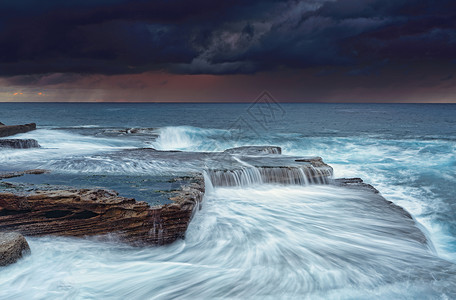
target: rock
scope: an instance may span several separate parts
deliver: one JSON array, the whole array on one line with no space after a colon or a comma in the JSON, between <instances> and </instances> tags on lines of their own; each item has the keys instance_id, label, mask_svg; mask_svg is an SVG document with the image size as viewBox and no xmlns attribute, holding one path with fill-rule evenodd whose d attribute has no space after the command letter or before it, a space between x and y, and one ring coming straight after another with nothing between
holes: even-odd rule
<instances>
[{"instance_id":1,"label":"rock","mask_svg":"<svg viewBox=\"0 0 456 300\"><path fill-rule=\"evenodd\" d=\"M36 129L36 124L34 123L29 123L31 124L20 125L0 126L0 137L4 137L13 135L21 133L25 133Z\"/></svg>"},{"instance_id":2,"label":"rock","mask_svg":"<svg viewBox=\"0 0 456 300\"><path fill-rule=\"evenodd\" d=\"M315 157L298 159L285 156L274 155L269 157L263 156L245 156L240 158L246 164L242 165L231 164L231 166L215 169L206 169L205 171L213 186L245 186L255 184L269 183L274 184L282 184L303 185L311 183L318 184L324 184L328 183L333 174L333 168L324 163L320 157Z\"/></svg>"},{"instance_id":3,"label":"rock","mask_svg":"<svg viewBox=\"0 0 456 300\"><path fill-rule=\"evenodd\" d=\"M20 233L12 232L0 232L0 266L6 266L10 264L14 263L19 259L25 254L30 252L29 246L25 238Z\"/></svg>"},{"instance_id":4,"label":"rock","mask_svg":"<svg viewBox=\"0 0 456 300\"><path fill-rule=\"evenodd\" d=\"M375 194L379 194L379 192L376 188L369 184L362 182L364 181L360 178L337 178L339 179L334 179L333 184L338 186L342 186L351 188L360 189L366 189L371 191L375 193Z\"/></svg>"},{"instance_id":5,"label":"rock","mask_svg":"<svg viewBox=\"0 0 456 300\"><path fill-rule=\"evenodd\" d=\"M40 146L36 140L32 139L0 139L0 148L13 148L18 149L35 148L39 148Z\"/></svg>"},{"instance_id":6,"label":"rock","mask_svg":"<svg viewBox=\"0 0 456 300\"><path fill-rule=\"evenodd\" d=\"M177 191L171 199L175 203L154 207L150 207L146 202L138 202L133 199L121 197L115 192L106 190L91 190L85 189L37 191L27 195L21 195L10 193L0 193L0 230L13 230L29 236L56 235L77 237L114 234L121 241L136 245L146 244L159 245L167 244L185 236L186 230L195 210L202 200L204 192L204 186L202 177L194 177L193 182Z\"/></svg>"},{"instance_id":7,"label":"rock","mask_svg":"<svg viewBox=\"0 0 456 300\"><path fill-rule=\"evenodd\" d=\"M325 163L324 163L322 158L320 157L313 157L311 158L295 159L296 162L306 162L311 164L316 167L324 167L329 166Z\"/></svg>"},{"instance_id":8,"label":"rock","mask_svg":"<svg viewBox=\"0 0 456 300\"><path fill-rule=\"evenodd\" d=\"M282 149L280 147L276 146L242 146L244 147L239 147L227 149L223 152L232 154L249 155L254 155L275 154L280 154L282 153Z\"/></svg>"},{"instance_id":9,"label":"rock","mask_svg":"<svg viewBox=\"0 0 456 300\"><path fill-rule=\"evenodd\" d=\"M16 172L5 173L1 174L0 172L0 179L4 179L17 177L22 176L26 174L31 174L36 175L40 174L49 173L49 171L48 170L40 169L33 169L29 170Z\"/></svg>"},{"instance_id":10,"label":"rock","mask_svg":"<svg viewBox=\"0 0 456 300\"><path fill-rule=\"evenodd\" d=\"M362 190L371 192L376 195L379 203L387 203L388 207L397 212L404 217L411 220L415 222L413 218L409 212L403 208L384 198L376 188L371 185L366 183L360 178L339 178L333 180L332 183L333 185L340 186L352 189ZM418 240L423 243L427 243L427 240L424 234L417 227L417 232Z\"/></svg>"},{"instance_id":11,"label":"rock","mask_svg":"<svg viewBox=\"0 0 456 300\"><path fill-rule=\"evenodd\" d=\"M236 169L228 170L230 169L208 169L206 172L213 186L246 186L254 184L261 184L263 183L278 184L305 185L310 183L317 184L327 184L332 174L332 168L328 167L315 167L312 165L304 165L302 166L270 166L258 167L256 166L248 168Z\"/></svg>"}]
</instances>

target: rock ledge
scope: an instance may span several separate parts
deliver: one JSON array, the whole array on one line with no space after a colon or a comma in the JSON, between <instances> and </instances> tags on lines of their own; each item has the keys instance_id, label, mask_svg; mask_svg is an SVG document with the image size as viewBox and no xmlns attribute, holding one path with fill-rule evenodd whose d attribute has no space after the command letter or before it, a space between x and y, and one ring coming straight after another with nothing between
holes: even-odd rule
<instances>
[{"instance_id":1,"label":"rock ledge","mask_svg":"<svg viewBox=\"0 0 456 300\"><path fill-rule=\"evenodd\" d=\"M81 237L85 236L104 235L115 236L121 241L135 245L146 244L161 245L171 243L180 238L184 237L189 223L196 209L202 201L204 193L204 183L202 177L197 176L187 185L176 191L171 199L174 203L166 205L151 207L145 202L139 202L131 198L120 197L116 192L102 189L92 189L56 190L36 191L30 194L0 193L0 231L16 231L29 236L55 235Z\"/></svg>"},{"instance_id":2,"label":"rock ledge","mask_svg":"<svg viewBox=\"0 0 456 300\"><path fill-rule=\"evenodd\" d=\"M36 129L36 124L34 123L28 123L30 124L18 125L12 125L8 126L4 125L0 125L0 137L4 137L13 135L21 133L25 133Z\"/></svg>"}]
</instances>

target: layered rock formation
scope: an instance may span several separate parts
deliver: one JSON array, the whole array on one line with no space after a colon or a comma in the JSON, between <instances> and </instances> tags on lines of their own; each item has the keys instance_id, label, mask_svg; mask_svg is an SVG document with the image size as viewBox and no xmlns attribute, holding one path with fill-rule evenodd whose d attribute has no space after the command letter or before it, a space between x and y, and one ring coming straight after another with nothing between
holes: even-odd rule
<instances>
[{"instance_id":1,"label":"layered rock formation","mask_svg":"<svg viewBox=\"0 0 456 300\"><path fill-rule=\"evenodd\" d=\"M241 147L231 148L224 151L226 153L233 154L250 155L254 155L275 154L280 154L282 153L282 149L280 147L276 146L245 146Z\"/></svg>"},{"instance_id":2,"label":"layered rock formation","mask_svg":"<svg viewBox=\"0 0 456 300\"><path fill-rule=\"evenodd\" d=\"M173 242L179 238L183 238L189 223L204 194L204 185L201 177L195 177L189 185L183 187L170 198L175 203L151 208L146 202L138 202L133 199L121 197L115 192L106 190L89 190L85 189L36 191L30 194L21 195L9 193L0 193L0 231L16 231L28 236L52 235L81 237L86 236L114 236L121 241L136 245L143 244L161 245Z\"/></svg>"},{"instance_id":3,"label":"layered rock formation","mask_svg":"<svg viewBox=\"0 0 456 300\"><path fill-rule=\"evenodd\" d=\"M29 170L23 171L4 173L0 173L0 179L4 179L17 177L22 176L27 174L31 174L36 175L47 173L49 171L42 169L33 169Z\"/></svg>"},{"instance_id":4,"label":"layered rock formation","mask_svg":"<svg viewBox=\"0 0 456 300\"><path fill-rule=\"evenodd\" d=\"M163 245L171 243L178 239L183 238L194 213L202 201L204 190L203 176L199 175L182 180L188 183L168 197L174 203L152 207L144 202L138 202L131 198L120 197L116 192L100 189L73 189L67 190L43 187L30 193L20 192L14 189L10 192L0 193L0 231L17 231L29 236L53 235L82 237L89 236L116 237L121 241L133 244ZM109 155L124 157L128 156L133 160L157 160L171 162L175 164L188 163L192 170L199 169L204 170L208 186L239 186L268 183L279 184L331 184L349 188L370 190L374 194L380 209L389 209L392 214L399 215L413 223L413 219L406 211L383 198L375 188L358 178L344 179L332 179L332 168L319 157L300 158L280 155L281 148L268 146L262 147L255 146L230 149L225 152L213 153L202 153L163 151L157 151L153 149L137 149L115 152ZM0 179L20 176L24 174L41 174L46 170L29 170L27 171L0 174ZM417 227L410 235L425 244L426 238ZM221 167L216 169L203 168L204 165Z\"/></svg>"},{"instance_id":5,"label":"layered rock formation","mask_svg":"<svg viewBox=\"0 0 456 300\"><path fill-rule=\"evenodd\" d=\"M36 129L36 124L34 123L29 123L31 124L17 125L12 125L8 126L4 125L0 125L0 137L5 137L10 136L21 133L25 133Z\"/></svg>"},{"instance_id":6,"label":"layered rock formation","mask_svg":"<svg viewBox=\"0 0 456 300\"><path fill-rule=\"evenodd\" d=\"M20 149L35 148L39 148L40 146L36 140L32 139L0 139L0 148L9 148Z\"/></svg>"},{"instance_id":7,"label":"layered rock formation","mask_svg":"<svg viewBox=\"0 0 456 300\"><path fill-rule=\"evenodd\" d=\"M174 203L160 206L151 207L146 203L118 196L116 192L101 190L44 188L30 193L21 193L13 188L8 192L0 193L0 230L14 230L27 235L44 235L85 236L115 234L120 240L134 244L167 244L183 237L196 208L202 200L204 189L203 176L197 176L190 180L190 185L184 186L170 197ZM203 165L218 166L222 169L206 169L207 178L215 186L227 186L263 183L300 184L315 183L325 183L332 174L332 168L324 163L320 158L297 158L278 155L281 151L280 147L266 146L255 146L230 149L225 152L215 153L200 153L165 151L157 151L153 149L137 149L115 152L109 155L127 156L134 160L142 160L146 159L168 161L173 164L180 163L189 163L192 169L204 169ZM0 178L9 178L29 174L40 174L46 170L29 170L29 171L0 174Z\"/></svg>"},{"instance_id":8,"label":"layered rock formation","mask_svg":"<svg viewBox=\"0 0 456 300\"><path fill-rule=\"evenodd\" d=\"M218 169L207 169L206 172L213 186L246 186L254 184L261 184L265 183L278 184L304 185L309 184L323 184L328 183L333 173L333 168L324 163L320 157L305 158L299 159L290 159L290 157L276 155L272 158L266 159L264 157L248 156L243 156L242 159L245 165L234 165L230 168Z\"/></svg>"},{"instance_id":9,"label":"layered rock formation","mask_svg":"<svg viewBox=\"0 0 456 300\"><path fill-rule=\"evenodd\" d=\"M28 244L24 237L20 234L15 232L0 232L0 266L5 266L14 263L24 255L30 252L30 249Z\"/></svg>"}]
</instances>

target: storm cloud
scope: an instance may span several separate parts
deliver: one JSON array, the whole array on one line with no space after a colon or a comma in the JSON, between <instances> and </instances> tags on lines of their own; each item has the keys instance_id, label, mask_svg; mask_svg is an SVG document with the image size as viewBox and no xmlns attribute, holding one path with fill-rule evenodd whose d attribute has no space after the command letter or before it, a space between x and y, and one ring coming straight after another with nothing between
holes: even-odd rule
<instances>
[{"instance_id":1,"label":"storm cloud","mask_svg":"<svg viewBox=\"0 0 456 300\"><path fill-rule=\"evenodd\" d=\"M329 69L338 68L348 69L347 76L374 73L379 69L394 65L411 66L425 62L444 65L456 65L456 1L361 0L261 1L214 1L200 0L142 1L138 0L70 1L49 0L39 1L2 1L0 5L0 76L15 78L19 80L35 80L33 74L101 74L106 75L143 73L153 71L181 74L253 74L259 72L288 69L295 70L313 68ZM18 75L28 76L18 79Z\"/></svg>"}]
</instances>

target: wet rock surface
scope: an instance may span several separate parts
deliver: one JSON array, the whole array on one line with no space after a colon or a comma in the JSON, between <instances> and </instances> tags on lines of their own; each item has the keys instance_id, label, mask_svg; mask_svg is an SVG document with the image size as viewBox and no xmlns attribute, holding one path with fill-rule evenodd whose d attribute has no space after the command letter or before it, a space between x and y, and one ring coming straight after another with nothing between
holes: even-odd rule
<instances>
[{"instance_id":1,"label":"wet rock surface","mask_svg":"<svg viewBox=\"0 0 456 300\"><path fill-rule=\"evenodd\" d=\"M40 146L36 140L32 139L0 139L0 148L7 148L20 149L35 148L39 148Z\"/></svg>"},{"instance_id":2,"label":"wet rock surface","mask_svg":"<svg viewBox=\"0 0 456 300\"><path fill-rule=\"evenodd\" d=\"M201 203L204 193L204 185L202 177L194 177L191 183L184 186L170 195L174 203L166 205L151 207L146 202L138 202L131 198L120 197L116 192L102 189L91 190L87 189L35 191L31 193L0 193L0 230L16 231L29 236L53 235L82 237L87 236L113 236L121 241L136 245L148 244L153 245L161 245L170 243L185 236L186 230L195 210Z\"/></svg>"},{"instance_id":3,"label":"wet rock surface","mask_svg":"<svg viewBox=\"0 0 456 300\"><path fill-rule=\"evenodd\" d=\"M374 193L378 194L379 192L376 188L371 185L366 183L360 178L337 178L332 181L332 184L339 186L342 186L350 188L359 189L364 189L372 191Z\"/></svg>"},{"instance_id":4,"label":"wet rock surface","mask_svg":"<svg viewBox=\"0 0 456 300\"><path fill-rule=\"evenodd\" d=\"M0 179L6 179L10 178L19 177L28 174L33 175L37 175L46 173L50 172L48 170L40 169L31 169L31 170L12 172L0 173Z\"/></svg>"},{"instance_id":5,"label":"wet rock surface","mask_svg":"<svg viewBox=\"0 0 456 300\"><path fill-rule=\"evenodd\" d=\"M6 126L8 125L0 125L0 137L5 137L10 136L21 133L25 133L34 130L36 130L36 124L34 123L28 123L30 124L18 125L12 125Z\"/></svg>"},{"instance_id":6,"label":"wet rock surface","mask_svg":"<svg viewBox=\"0 0 456 300\"><path fill-rule=\"evenodd\" d=\"M276 146L245 146L241 147L231 148L224 151L226 153L234 154L249 155L254 155L275 154L280 154L282 153L282 149L280 147Z\"/></svg>"},{"instance_id":7,"label":"wet rock surface","mask_svg":"<svg viewBox=\"0 0 456 300\"><path fill-rule=\"evenodd\" d=\"M159 161L172 172L174 168L191 172L197 170L205 170L215 186L228 186L237 185L241 182L246 184L255 183L273 183L290 184L321 183L326 182L333 172L332 167L324 163L320 157L299 157L279 155L280 148L272 146L249 146L229 149L223 152L197 152L163 151L147 148L126 150L106 155L112 160L128 162L128 166L145 164L149 161ZM89 168L86 164L93 162L80 161L77 167ZM99 155L97 162L101 161L105 156ZM271 155L272 152L277 154ZM118 168L114 166L110 168Z\"/></svg>"},{"instance_id":8,"label":"wet rock surface","mask_svg":"<svg viewBox=\"0 0 456 300\"><path fill-rule=\"evenodd\" d=\"M371 185L366 183L360 178L339 178L331 181L330 180L330 184L351 189L365 191L372 195L373 199L370 209L375 210L389 211L388 215L393 218L395 217L399 219L404 220L413 226L406 227L408 231L406 232L399 232L395 233L400 236L406 233L408 236L424 245L429 243L429 242L425 234L421 231L416 222L408 211L403 208L384 198L376 188ZM395 234L392 231L391 234Z\"/></svg>"},{"instance_id":9,"label":"wet rock surface","mask_svg":"<svg viewBox=\"0 0 456 300\"><path fill-rule=\"evenodd\" d=\"M3 181L3 193L0 193L0 230L14 230L27 235L100 236L114 234L122 241L134 244L167 244L185 236L185 232L192 217L202 200L204 192L204 177L200 174L187 177L178 177L173 183L175 191L158 191L162 196L168 194L171 202L155 206L126 197L120 197L118 193L101 188L73 188L65 186L42 185L51 179L46 175L42 175L45 181L38 185L26 184L27 180L38 182L35 177L11 183ZM282 149L272 146L255 146L238 148L227 152L207 153L164 151L158 151L154 149L133 149L107 154L120 157L114 161L127 158L136 163L142 160L157 160L179 165L183 163L189 164L189 170L204 170L206 165L219 165L222 169L206 169L210 179L216 186L233 185L258 182L266 183L301 184L309 182L321 183L332 175L332 168L322 162L320 158L300 158L306 161L298 162L292 157L271 154L279 154ZM0 180L30 174L43 174L45 170L38 169L19 172L13 172L0 174ZM243 164L239 159L248 162Z\"/></svg>"},{"instance_id":10,"label":"wet rock surface","mask_svg":"<svg viewBox=\"0 0 456 300\"><path fill-rule=\"evenodd\" d=\"M0 232L0 266L6 266L16 262L19 259L25 254L29 254L30 250L29 246L25 238L20 233L14 232Z\"/></svg>"},{"instance_id":11,"label":"wet rock surface","mask_svg":"<svg viewBox=\"0 0 456 300\"><path fill-rule=\"evenodd\" d=\"M17 231L27 235L96 236L105 236L114 235L121 241L133 244L164 245L184 237L188 226L204 195L205 185L202 174L176 177L169 185L163 184L154 192L170 202L151 203L146 195L142 199L150 203L136 201L138 196L122 197L116 192L101 188L96 188L78 185L77 189L61 185L69 184L55 181L56 186L44 184L51 180L53 176L61 176L63 181L73 182L71 176L60 174L40 175L45 180L35 187L19 181L22 186L4 181L0 182L4 187L0 197L0 230ZM413 219L408 212L382 197L376 189L359 178L348 178L332 179L333 169L323 161L321 157L296 157L280 155L281 148L272 146L253 146L229 149L223 152L192 152L160 151L150 148L124 150L106 154L115 161L128 160L131 166L147 160L165 162L167 166L182 169L183 164L188 165L188 170L201 170L211 186L244 186L269 183L298 185L315 184L329 184L354 189L368 191L375 199L372 209L390 210L392 215L406 219L415 224ZM43 174L45 170L38 169L0 174L0 180L24 175L35 178L25 174ZM138 189L143 189L142 181L149 187L161 179L156 178L150 181L143 178L132 178L131 185ZM415 225L416 231L409 234L424 244L427 238ZM112 174L97 185L118 190L122 185L111 186L105 181L113 181ZM81 160L81 164L94 162ZM89 176L87 180L93 181L93 177ZM127 177L121 176L124 182Z\"/></svg>"}]
</instances>

